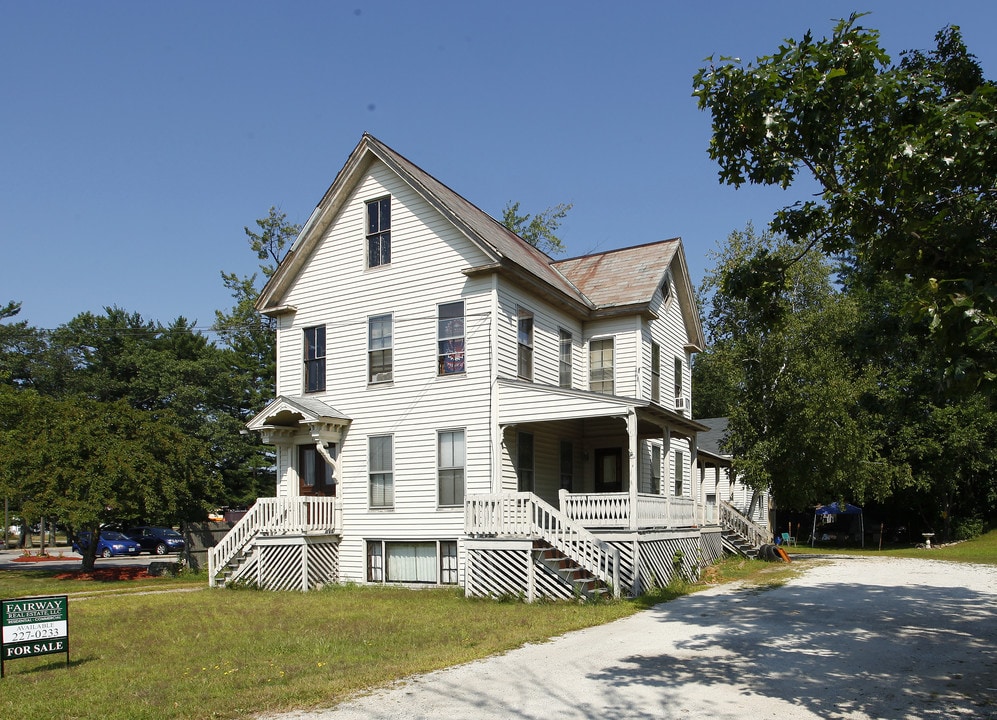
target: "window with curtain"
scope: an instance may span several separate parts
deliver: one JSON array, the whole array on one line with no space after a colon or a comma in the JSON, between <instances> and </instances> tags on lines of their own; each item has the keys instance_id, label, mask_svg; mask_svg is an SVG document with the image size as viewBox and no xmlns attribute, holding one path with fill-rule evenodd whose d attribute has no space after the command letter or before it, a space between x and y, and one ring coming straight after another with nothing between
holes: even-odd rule
<instances>
[{"instance_id":1,"label":"window with curtain","mask_svg":"<svg viewBox=\"0 0 997 720\"><path fill-rule=\"evenodd\" d=\"M420 583L437 583L437 551L435 542L385 542L386 581L391 582Z\"/></svg>"},{"instance_id":2,"label":"window with curtain","mask_svg":"<svg viewBox=\"0 0 997 720\"><path fill-rule=\"evenodd\" d=\"M614 393L614 343L613 338L590 340L589 387L591 391L610 394Z\"/></svg>"},{"instance_id":3,"label":"window with curtain","mask_svg":"<svg viewBox=\"0 0 997 720\"><path fill-rule=\"evenodd\" d=\"M444 375L457 374L465 372L465 325L464 304L463 300L438 305L438 375Z\"/></svg>"},{"instance_id":4,"label":"window with curtain","mask_svg":"<svg viewBox=\"0 0 997 720\"><path fill-rule=\"evenodd\" d=\"M389 435L383 436L370 436L369 441L369 484L370 506L376 508L393 507L394 496L393 491L393 438Z\"/></svg>"},{"instance_id":5,"label":"window with curtain","mask_svg":"<svg viewBox=\"0 0 997 720\"><path fill-rule=\"evenodd\" d=\"M438 432L438 501L440 506L462 506L464 502L465 454L465 436L463 430L449 430Z\"/></svg>"}]
</instances>

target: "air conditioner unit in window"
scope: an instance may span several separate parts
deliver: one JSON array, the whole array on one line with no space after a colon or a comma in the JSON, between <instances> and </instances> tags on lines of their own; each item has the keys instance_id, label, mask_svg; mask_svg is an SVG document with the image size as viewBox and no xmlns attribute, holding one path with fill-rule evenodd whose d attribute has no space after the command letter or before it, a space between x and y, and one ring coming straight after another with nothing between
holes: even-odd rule
<instances>
[{"instance_id":1,"label":"air conditioner unit in window","mask_svg":"<svg viewBox=\"0 0 997 720\"><path fill-rule=\"evenodd\" d=\"M690 409L690 404L689 400L685 397L675 397L675 409L678 411L686 411Z\"/></svg>"}]
</instances>

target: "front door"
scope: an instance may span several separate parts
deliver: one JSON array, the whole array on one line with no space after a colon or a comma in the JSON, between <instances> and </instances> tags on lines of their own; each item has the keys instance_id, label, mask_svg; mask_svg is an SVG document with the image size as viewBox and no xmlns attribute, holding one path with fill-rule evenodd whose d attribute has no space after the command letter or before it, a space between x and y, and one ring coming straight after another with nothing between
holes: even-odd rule
<instances>
[{"instance_id":1,"label":"front door","mask_svg":"<svg viewBox=\"0 0 997 720\"><path fill-rule=\"evenodd\" d=\"M622 492L623 488L622 477L622 448L615 448L595 449L595 492Z\"/></svg>"},{"instance_id":2,"label":"front door","mask_svg":"<svg viewBox=\"0 0 997 720\"><path fill-rule=\"evenodd\" d=\"M318 452L314 445L300 445L298 452L298 463L299 495L304 496L314 496L323 497L336 496L336 487L333 479L332 468ZM329 451L335 458L335 447L333 446Z\"/></svg>"}]
</instances>

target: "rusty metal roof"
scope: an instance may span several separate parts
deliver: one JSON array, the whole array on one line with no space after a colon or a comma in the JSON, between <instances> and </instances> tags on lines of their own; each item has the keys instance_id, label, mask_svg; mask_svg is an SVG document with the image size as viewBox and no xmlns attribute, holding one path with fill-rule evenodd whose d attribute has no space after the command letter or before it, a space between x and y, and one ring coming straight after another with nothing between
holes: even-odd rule
<instances>
[{"instance_id":1,"label":"rusty metal roof","mask_svg":"<svg viewBox=\"0 0 997 720\"><path fill-rule=\"evenodd\" d=\"M677 238L554 262L554 267L598 307L603 308L649 303L664 279L680 242Z\"/></svg>"}]
</instances>

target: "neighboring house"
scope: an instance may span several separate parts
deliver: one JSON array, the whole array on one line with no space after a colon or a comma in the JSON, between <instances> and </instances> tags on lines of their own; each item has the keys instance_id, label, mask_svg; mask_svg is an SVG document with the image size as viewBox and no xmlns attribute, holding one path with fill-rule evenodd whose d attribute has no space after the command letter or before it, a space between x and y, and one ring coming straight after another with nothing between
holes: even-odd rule
<instances>
[{"instance_id":1,"label":"neighboring house","mask_svg":"<svg viewBox=\"0 0 997 720\"><path fill-rule=\"evenodd\" d=\"M717 517L715 508L718 501L726 501L742 514L755 523L763 527L769 527L770 496L766 491L756 491L737 481L731 468L733 458L724 445L727 435L728 417L704 418L697 420L710 429L698 435L698 447L700 458L701 485L703 495L702 499L707 508L705 515L708 521L712 521Z\"/></svg>"},{"instance_id":2,"label":"neighboring house","mask_svg":"<svg viewBox=\"0 0 997 720\"><path fill-rule=\"evenodd\" d=\"M276 398L247 425L276 449L277 497L261 499L208 557L212 585L239 579L268 587L305 589L332 582L460 585L468 594L567 597L599 588L637 593L679 572L692 576L722 553L718 526L704 526L704 508L697 490L697 438L708 426L691 418L690 357L705 344L681 242L674 239L566 260L553 260L381 142L365 133L260 295L256 309L278 319Z\"/></svg>"}]
</instances>

